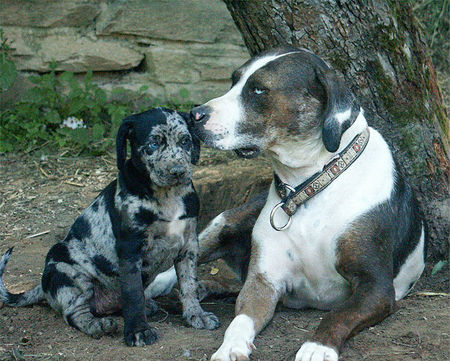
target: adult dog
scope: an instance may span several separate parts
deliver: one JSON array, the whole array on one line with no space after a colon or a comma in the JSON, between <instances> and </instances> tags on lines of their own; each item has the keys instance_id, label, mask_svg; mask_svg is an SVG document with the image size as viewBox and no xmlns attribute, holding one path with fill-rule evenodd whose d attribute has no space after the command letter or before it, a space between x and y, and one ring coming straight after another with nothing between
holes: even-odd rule
<instances>
[{"instance_id":1,"label":"adult dog","mask_svg":"<svg viewBox=\"0 0 450 361\"><path fill-rule=\"evenodd\" d=\"M251 59L232 74L232 88L224 95L191 110L197 134L206 145L225 150L233 150L242 157L254 157L264 150L273 162L274 178L266 200L260 196L255 202L219 215L200 236L203 261L225 254L219 250L244 249L252 222L259 213L252 232L251 256L248 264L244 258L232 260L236 268L248 273L236 304L236 316L226 331L223 343L210 359L215 361L248 360L255 337L271 319L278 301L293 308L312 307L331 311L324 317L312 338L303 344L296 355L295 361L337 361L339 350L347 338L387 317L394 309L395 302L406 295L423 271L426 248L424 224L412 190L399 173L389 148L379 132L368 126L363 111L351 91L323 60L307 50L283 48L265 52Z\"/></svg>"},{"instance_id":2,"label":"adult dog","mask_svg":"<svg viewBox=\"0 0 450 361\"><path fill-rule=\"evenodd\" d=\"M157 304L149 297L144 297L144 289L156 275L174 264L179 278L184 316L189 324L196 328L214 329L220 325L216 316L202 310L197 295L197 279L196 272L198 245L196 229L199 206L198 198L191 180L192 173L190 164L198 161L200 149L199 141L192 137L187 126L188 115L163 108L158 108L127 117L122 124L117 134L117 165L119 170L118 179L111 182L95 200L75 221L65 239L51 248L47 255L41 283L33 289L21 294L10 294L3 283L2 277L11 253L11 249L0 259L0 300L11 306L23 306L33 304L45 299L53 309L61 313L69 325L95 338L115 332L118 323L112 318L107 316L121 310L125 319L124 336L126 344L130 346L142 346L155 342L157 335L155 331L147 322L146 313L157 311ZM127 160L127 139L131 147L131 157Z\"/></svg>"}]
</instances>

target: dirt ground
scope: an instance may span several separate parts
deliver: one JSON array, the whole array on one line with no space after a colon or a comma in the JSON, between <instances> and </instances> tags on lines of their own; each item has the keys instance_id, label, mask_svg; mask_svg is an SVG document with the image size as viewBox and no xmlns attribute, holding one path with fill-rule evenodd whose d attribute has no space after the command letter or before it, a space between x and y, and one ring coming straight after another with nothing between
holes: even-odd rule
<instances>
[{"instance_id":1,"label":"dirt ground","mask_svg":"<svg viewBox=\"0 0 450 361\"><path fill-rule=\"evenodd\" d=\"M55 155L40 158L14 155L0 158L0 254L12 246L16 246L5 276L5 282L10 289L16 292L30 288L38 282L46 254L51 245L63 238L77 215L89 204L103 187L115 177L114 159L110 156L95 158L65 158ZM234 314L234 299L210 300L203 303L205 309L215 312L222 321L222 326L215 331L195 330L186 326L180 314L180 308L173 297L159 299L161 310L150 322L159 331L160 339L156 344L142 348L129 348L124 345L121 326L117 334L97 340L88 337L66 325L61 317L45 304L19 309L4 307L0 309L0 360L146 360L151 361L198 360L206 361L219 346L225 331ZM431 265L411 295L399 302L397 312L377 326L364 331L345 344L340 360L396 361L421 360L443 361L450 359L449 340L450 328L449 323L448 268L431 277ZM202 158L201 166L197 168L195 180L201 196L205 216L202 223L221 210L244 200L267 184L271 170L263 160L256 164L238 160L228 155L213 155L206 152ZM256 350L251 360L271 361L291 359L302 343L311 335L325 313L312 310L298 311L281 308L276 311L274 319L255 341ZM201 267L201 277L223 278L228 279L232 276L221 262ZM123 326L122 318L118 317L119 325ZM212 276L212 268L219 272ZM427 296L425 292L434 292Z\"/></svg>"}]
</instances>

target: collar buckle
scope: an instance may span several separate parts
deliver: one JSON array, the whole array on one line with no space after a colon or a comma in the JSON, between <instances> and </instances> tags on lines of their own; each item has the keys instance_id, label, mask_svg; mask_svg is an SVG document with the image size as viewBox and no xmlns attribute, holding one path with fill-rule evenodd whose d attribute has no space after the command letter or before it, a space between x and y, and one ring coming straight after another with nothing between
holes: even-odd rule
<instances>
[{"instance_id":1,"label":"collar buckle","mask_svg":"<svg viewBox=\"0 0 450 361\"><path fill-rule=\"evenodd\" d=\"M275 205L270 214L270 222L272 227L277 231L282 231L286 229L290 226L292 220L292 216L286 213L286 214L289 218L286 224L280 227L276 226L274 221L274 217L277 210L284 206L285 203L282 201ZM281 198L285 198L288 197L291 193L295 193L295 188L286 183L283 183L280 187L280 193L282 192L285 196Z\"/></svg>"},{"instance_id":2,"label":"collar buckle","mask_svg":"<svg viewBox=\"0 0 450 361\"><path fill-rule=\"evenodd\" d=\"M292 221L292 216L288 215L289 218L288 219L287 223L284 225L279 227L275 225L274 218L275 215L278 209L279 209L285 204L282 202L277 203L270 213L270 221L272 228L276 230L277 231L282 231L288 228L290 225Z\"/></svg>"}]
</instances>

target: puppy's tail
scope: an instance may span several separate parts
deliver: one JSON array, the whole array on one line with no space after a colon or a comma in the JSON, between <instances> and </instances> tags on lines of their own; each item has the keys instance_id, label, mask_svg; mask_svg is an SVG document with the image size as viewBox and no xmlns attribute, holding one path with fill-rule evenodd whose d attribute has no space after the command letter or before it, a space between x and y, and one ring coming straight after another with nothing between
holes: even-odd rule
<instances>
[{"instance_id":1,"label":"puppy's tail","mask_svg":"<svg viewBox=\"0 0 450 361\"><path fill-rule=\"evenodd\" d=\"M39 302L44 299L44 296L42 288L40 284L28 291L21 293L17 294L13 294L8 291L3 281L3 275L7 264L10 258L13 248L12 247L4 254L0 260L0 300L4 302L6 305L11 306L17 307L31 305Z\"/></svg>"}]
</instances>

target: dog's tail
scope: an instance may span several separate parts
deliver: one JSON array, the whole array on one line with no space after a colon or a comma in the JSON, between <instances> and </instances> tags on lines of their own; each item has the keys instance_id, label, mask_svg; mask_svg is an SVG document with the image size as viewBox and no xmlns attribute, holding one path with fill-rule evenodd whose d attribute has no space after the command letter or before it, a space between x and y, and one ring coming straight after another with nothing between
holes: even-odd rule
<instances>
[{"instance_id":1,"label":"dog's tail","mask_svg":"<svg viewBox=\"0 0 450 361\"><path fill-rule=\"evenodd\" d=\"M42 288L40 284L28 291L21 293L17 294L13 294L8 291L3 281L3 275L7 264L10 258L13 248L12 247L4 254L0 260L0 300L9 306L19 307L24 306L35 304L44 299L44 294Z\"/></svg>"}]
</instances>

